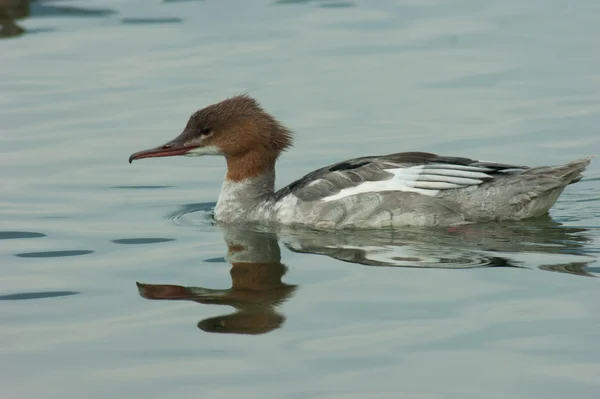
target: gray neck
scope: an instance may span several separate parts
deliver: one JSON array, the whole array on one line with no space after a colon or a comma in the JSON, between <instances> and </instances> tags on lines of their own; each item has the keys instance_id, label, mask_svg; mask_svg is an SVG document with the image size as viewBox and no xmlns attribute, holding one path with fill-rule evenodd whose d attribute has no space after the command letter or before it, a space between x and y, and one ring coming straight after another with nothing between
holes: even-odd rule
<instances>
[{"instance_id":1,"label":"gray neck","mask_svg":"<svg viewBox=\"0 0 600 399\"><path fill-rule=\"evenodd\" d=\"M239 181L235 181L227 179L224 180L221 191L215 210L215 219L222 222L245 221L249 221L263 219L267 210L261 207L267 204L272 197L274 192L275 174L274 170L258 176Z\"/></svg>"}]
</instances>

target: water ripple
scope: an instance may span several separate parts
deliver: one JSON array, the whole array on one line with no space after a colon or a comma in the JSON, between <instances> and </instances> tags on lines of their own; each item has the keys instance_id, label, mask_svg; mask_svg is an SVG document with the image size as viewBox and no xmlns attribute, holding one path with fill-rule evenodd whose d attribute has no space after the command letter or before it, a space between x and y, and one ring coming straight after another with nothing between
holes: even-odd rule
<instances>
[{"instance_id":1,"label":"water ripple","mask_svg":"<svg viewBox=\"0 0 600 399\"><path fill-rule=\"evenodd\" d=\"M125 18L120 21L124 24L138 24L142 25L153 24L162 24L177 23L181 23L184 21L180 18Z\"/></svg>"},{"instance_id":2,"label":"water ripple","mask_svg":"<svg viewBox=\"0 0 600 399\"><path fill-rule=\"evenodd\" d=\"M134 245L160 243L174 241L176 240L172 238L128 238L124 239L115 239L110 241L116 244Z\"/></svg>"},{"instance_id":3,"label":"water ripple","mask_svg":"<svg viewBox=\"0 0 600 399\"><path fill-rule=\"evenodd\" d=\"M41 299L68 296L80 294L80 292L74 291L45 291L43 292L29 292L10 294L4 295L0 295L0 300L6 300L4 301L15 300L22 300Z\"/></svg>"},{"instance_id":4,"label":"water ripple","mask_svg":"<svg viewBox=\"0 0 600 399\"><path fill-rule=\"evenodd\" d=\"M90 254L94 252L93 250L63 250L61 251L48 251L32 252L20 253L13 255L22 258L46 258L65 257L78 256Z\"/></svg>"},{"instance_id":5,"label":"water ripple","mask_svg":"<svg viewBox=\"0 0 600 399\"><path fill-rule=\"evenodd\" d=\"M169 213L165 218L178 225L193 227L201 227L212 226L214 222L212 215L216 203L212 202L207 202L203 203L193 203L181 205L176 211Z\"/></svg>"},{"instance_id":6,"label":"water ripple","mask_svg":"<svg viewBox=\"0 0 600 399\"><path fill-rule=\"evenodd\" d=\"M48 235L41 233L34 232L18 231L0 231L0 240L7 239L13 239L36 238L45 237Z\"/></svg>"}]
</instances>

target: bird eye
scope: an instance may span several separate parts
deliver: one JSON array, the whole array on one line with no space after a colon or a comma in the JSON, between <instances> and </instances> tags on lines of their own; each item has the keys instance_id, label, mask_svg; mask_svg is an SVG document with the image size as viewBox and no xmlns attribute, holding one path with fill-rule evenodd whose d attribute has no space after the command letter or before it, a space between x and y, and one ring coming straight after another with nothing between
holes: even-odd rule
<instances>
[{"instance_id":1,"label":"bird eye","mask_svg":"<svg viewBox=\"0 0 600 399\"><path fill-rule=\"evenodd\" d=\"M209 127L205 127L200 130L200 133L203 135L207 135L211 133L212 131L213 130Z\"/></svg>"}]
</instances>

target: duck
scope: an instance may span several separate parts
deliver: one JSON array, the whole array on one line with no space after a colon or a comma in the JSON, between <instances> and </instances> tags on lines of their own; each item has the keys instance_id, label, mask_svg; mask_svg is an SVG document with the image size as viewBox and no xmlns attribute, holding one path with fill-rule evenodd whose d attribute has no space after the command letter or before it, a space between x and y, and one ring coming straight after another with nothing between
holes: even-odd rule
<instances>
[{"instance_id":1,"label":"duck","mask_svg":"<svg viewBox=\"0 0 600 399\"><path fill-rule=\"evenodd\" d=\"M445 226L532 218L547 214L567 186L580 181L593 156L581 158L562 165L529 167L416 151L362 157L341 161L313 171L275 191L275 166L281 154L292 147L293 132L264 109L256 99L247 94L230 97L194 112L179 135L163 145L134 153L129 157L129 163L139 159L178 156L223 156L226 162L226 173L212 217L220 224L256 223L268 225L297 226L320 229L371 229L406 226Z\"/></svg>"}]
</instances>

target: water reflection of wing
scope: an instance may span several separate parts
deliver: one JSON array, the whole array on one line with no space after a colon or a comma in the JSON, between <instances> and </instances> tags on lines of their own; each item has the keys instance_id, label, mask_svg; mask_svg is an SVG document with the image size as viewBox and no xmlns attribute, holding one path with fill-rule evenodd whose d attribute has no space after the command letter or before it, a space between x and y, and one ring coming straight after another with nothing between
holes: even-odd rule
<instances>
[{"instance_id":1,"label":"water reflection of wing","mask_svg":"<svg viewBox=\"0 0 600 399\"><path fill-rule=\"evenodd\" d=\"M590 240L586 235L587 229L567 227L553 221L548 217L526 223L519 222L515 223L476 225L466 225L448 229L412 228L394 230L360 231L328 233L304 230L285 231L281 232L281 237L287 248L295 252L304 253L322 254L342 261L373 266L389 266L431 268L523 267L530 267L529 263L518 259L524 257L519 255L534 254L542 262L537 266L541 269L591 276L584 268L596 259L586 255L585 246ZM546 264L549 257L557 264Z\"/></svg>"},{"instance_id":2,"label":"water reflection of wing","mask_svg":"<svg viewBox=\"0 0 600 399\"><path fill-rule=\"evenodd\" d=\"M281 327L286 318L277 311L277 307L289 298L295 290L297 286L285 284L281 280L287 269L281 262L280 249L275 235L231 230L226 232L225 238L228 248L226 259L232 266L230 271L232 286L227 289L212 289L192 286L162 285L136 283L141 296L148 299L169 300L186 300L204 304L229 305L236 309L236 313L206 319L199 322L197 327L207 332L247 334L262 334Z\"/></svg>"}]
</instances>

